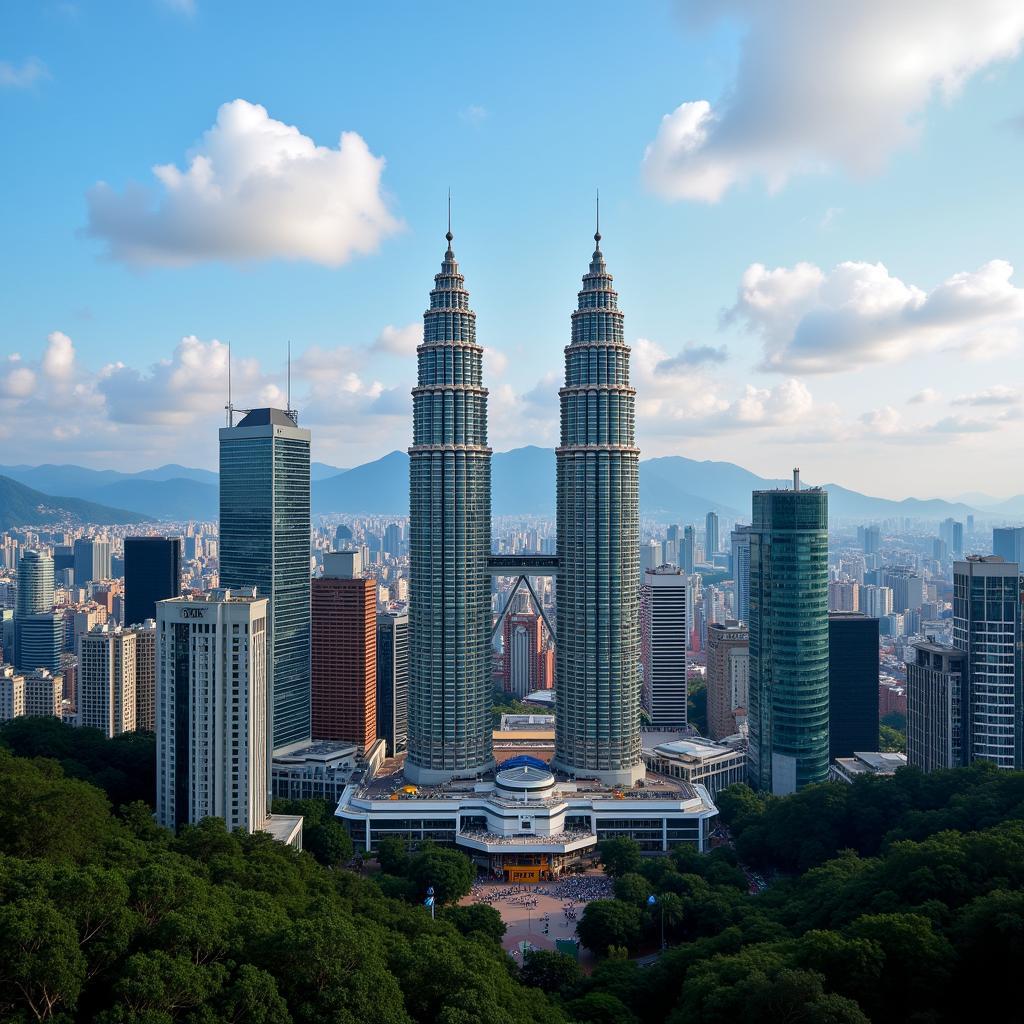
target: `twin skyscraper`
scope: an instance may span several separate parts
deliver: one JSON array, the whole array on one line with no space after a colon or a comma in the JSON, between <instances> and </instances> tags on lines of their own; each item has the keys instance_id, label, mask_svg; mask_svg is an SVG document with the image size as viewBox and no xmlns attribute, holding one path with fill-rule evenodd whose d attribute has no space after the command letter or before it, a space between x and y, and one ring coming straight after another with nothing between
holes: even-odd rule
<instances>
[{"instance_id":1,"label":"twin skyscraper","mask_svg":"<svg viewBox=\"0 0 1024 1024\"><path fill-rule=\"evenodd\" d=\"M629 384L630 349L624 342L623 319L600 246L600 232L572 319L571 341L565 349L565 383L560 391L561 435L557 458L557 572L556 769L626 787L641 779L638 568L639 548L638 450L635 439L635 391ZM413 445L410 449L410 650L409 751L404 774L412 781L430 785L477 775L492 767L491 592L488 563L491 541L491 452L487 436L487 390L483 382L483 349L476 338L476 318L451 246L452 232L425 314L414 399Z\"/></svg>"}]
</instances>

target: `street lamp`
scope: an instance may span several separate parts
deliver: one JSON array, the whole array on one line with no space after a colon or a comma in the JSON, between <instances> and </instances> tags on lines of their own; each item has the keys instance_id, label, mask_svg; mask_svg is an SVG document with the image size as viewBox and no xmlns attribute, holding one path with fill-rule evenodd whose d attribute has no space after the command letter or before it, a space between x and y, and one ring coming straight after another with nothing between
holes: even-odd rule
<instances>
[{"instance_id":1,"label":"street lamp","mask_svg":"<svg viewBox=\"0 0 1024 1024\"><path fill-rule=\"evenodd\" d=\"M664 925L664 905L662 902L660 905L661 915L661 948L663 951L666 947ZM650 894L647 900L648 905L652 907L659 904L660 902L654 894Z\"/></svg>"}]
</instances>

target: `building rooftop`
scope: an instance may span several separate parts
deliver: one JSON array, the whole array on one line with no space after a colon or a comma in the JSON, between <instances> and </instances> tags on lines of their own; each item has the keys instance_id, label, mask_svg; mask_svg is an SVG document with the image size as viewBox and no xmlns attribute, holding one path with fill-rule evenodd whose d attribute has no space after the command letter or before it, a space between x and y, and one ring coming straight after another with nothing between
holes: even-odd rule
<instances>
[{"instance_id":1,"label":"building rooftop","mask_svg":"<svg viewBox=\"0 0 1024 1024\"><path fill-rule=\"evenodd\" d=\"M294 428L298 425L294 414L275 408L251 409L236 426L240 427L269 426L267 425L284 426Z\"/></svg>"}]
</instances>

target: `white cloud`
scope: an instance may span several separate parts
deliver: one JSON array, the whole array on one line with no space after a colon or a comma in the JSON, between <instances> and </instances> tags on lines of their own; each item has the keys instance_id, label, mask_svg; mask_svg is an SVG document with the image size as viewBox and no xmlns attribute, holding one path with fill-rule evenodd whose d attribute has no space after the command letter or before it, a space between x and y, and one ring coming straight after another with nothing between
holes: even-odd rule
<instances>
[{"instance_id":1,"label":"white cloud","mask_svg":"<svg viewBox=\"0 0 1024 1024\"><path fill-rule=\"evenodd\" d=\"M733 186L759 177L775 192L793 175L838 167L859 175L878 171L892 152L911 143L919 133L924 111L937 93L949 100L970 77L993 63L1015 57L1024 38L1024 6L1017 0L904 0L891 3L832 3L810 0L773 4L757 0L703 0L685 5L695 23L738 14L746 24L735 80L715 107L705 99L684 102L666 116L643 158L647 186L666 199L717 201Z\"/></svg>"},{"instance_id":2,"label":"white cloud","mask_svg":"<svg viewBox=\"0 0 1024 1024\"><path fill-rule=\"evenodd\" d=\"M107 241L112 258L138 265L183 265L212 260L241 263L277 258L340 266L357 255L375 251L383 239L399 229L380 185L384 159L373 155L363 138L355 132L343 132L337 148L320 147L296 128L271 118L264 107L238 99L220 106L216 123L189 155L186 171L170 163L152 168L159 185L156 193L133 184L120 194L101 181L88 192L88 235Z\"/></svg>"},{"instance_id":3,"label":"white cloud","mask_svg":"<svg viewBox=\"0 0 1024 1024\"><path fill-rule=\"evenodd\" d=\"M770 270L760 264L752 264L743 275L736 304L724 315L727 322L739 322L762 337L765 369L789 373L830 373L899 359L936 349L950 349L973 354L994 336L1004 345L1016 342L1024 317L1024 291L1010 283L1014 268L1004 260L991 260L975 271L955 274L929 293L891 275L883 264L844 262L827 274L811 263Z\"/></svg>"},{"instance_id":4,"label":"white cloud","mask_svg":"<svg viewBox=\"0 0 1024 1024\"><path fill-rule=\"evenodd\" d=\"M908 404L930 404L940 400L942 396L940 392L935 389L930 387L926 387L913 395L908 400Z\"/></svg>"},{"instance_id":5,"label":"white cloud","mask_svg":"<svg viewBox=\"0 0 1024 1024\"><path fill-rule=\"evenodd\" d=\"M6 370L0 371L0 398L13 399L23 399L33 394L35 390L37 378L35 373L30 367L23 365L19 355L15 354L8 357Z\"/></svg>"},{"instance_id":6,"label":"white cloud","mask_svg":"<svg viewBox=\"0 0 1024 1024\"><path fill-rule=\"evenodd\" d=\"M73 376L75 369L75 353L71 338L62 332L56 330L48 336L46 349L42 359L42 370L50 379L67 381Z\"/></svg>"},{"instance_id":7,"label":"white cloud","mask_svg":"<svg viewBox=\"0 0 1024 1024\"><path fill-rule=\"evenodd\" d=\"M0 60L0 88L26 89L31 87L40 81L50 78L49 71L44 63L36 57L31 57L24 60L19 66L8 60Z\"/></svg>"},{"instance_id":8,"label":"white cloud","mask_svg":"<svg viewBox=\"0 0 1024 1024\"><path fill-rule=\"evenodd\" d=\"M388 324L381 331L372 346L375 350L404 357L413 356L422 339L423 329L422 323L418 321L401 327Z\"/></svg>"},{"instance_id":9,"label":"white cloud","mask_svg":"<svg viewBox=\"0 0 1024 1024\"><path fill-rule=\"evenodd\" d=\"M982 406L1003 406L1019 404L1022 396L1020 390L1003 385L996 385L981 391L960 395L952 400L952 404L957 405Z\"/></svg>"},{"instance_id":10,"label":"white cloud","mask_svg":"<svg viewBox=\"0 0 1024 1024\"><path fill-rule=\"evenodd\" d=\"M108 417L115 423L136 424L186 425L199 414L209 413L225 405L227 394L228 346L216 339L206 342L194 336L185 336L177 345L171 358L160 362L143 371L118 363L103 368L98 376L97 389L104 398ZM238 395L255 391L260 377L256 362L236 358L232 363L232 381L238 405Z\"/></svg>"}]
</instances>

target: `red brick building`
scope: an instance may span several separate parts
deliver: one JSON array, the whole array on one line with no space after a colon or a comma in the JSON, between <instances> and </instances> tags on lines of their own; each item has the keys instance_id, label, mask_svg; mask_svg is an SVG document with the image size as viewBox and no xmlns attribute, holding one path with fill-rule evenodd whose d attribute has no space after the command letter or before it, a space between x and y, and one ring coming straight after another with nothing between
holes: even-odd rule
<instances>
[{"instance_id":1,"label":"red brick building","mask_svg":"<svg viewBox=\"0 0 1024 1024\"><path fill-rule=\"evenodd\" d=\"M312 626L312 739L344 740L367 748L377 739L376 702L376 581L372 579L326 576L312 579L311 604Z\"/></svg>"},{"instance_id":2,"label":"red brick building","mask_svg":"<svg viewBox=\"0 0 1024 1024\"><path fill-rule=\"evenodd\" d=\"M504 690L521 698L533 690L553 688L553 651L544 645L544 626L540 615L532 611L518 611L508 613L503 623L503 654L501 658L501 682Z\"/></svg>"}]
</instances>

